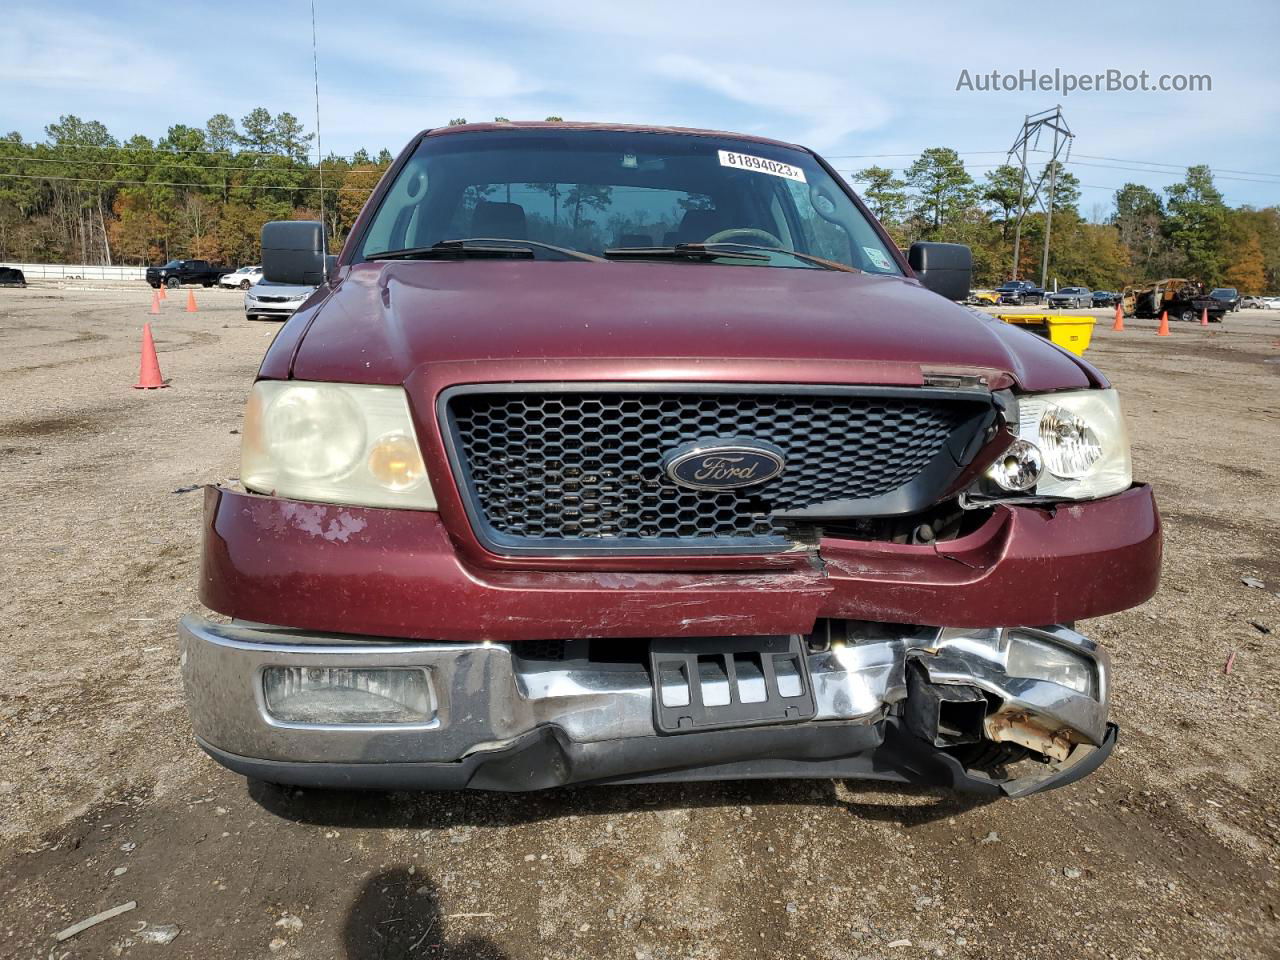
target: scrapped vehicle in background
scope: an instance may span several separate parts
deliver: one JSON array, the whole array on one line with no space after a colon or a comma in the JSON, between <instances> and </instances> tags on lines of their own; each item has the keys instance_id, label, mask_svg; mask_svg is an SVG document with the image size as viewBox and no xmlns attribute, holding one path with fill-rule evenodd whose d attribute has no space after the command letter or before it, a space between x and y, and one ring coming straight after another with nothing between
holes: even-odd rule
<instances>
[{"instance_id":1,"label":"scrapped vehicle in background","mask_svg":"<svg viewBox=\"0 0 1280 960\"><path fill-rule=\"evenodd\" d=\"M317 285L273 282L265 277L246 289L244 303L246 320L273 319L286 319L295 313L317 289Z\"/></svg>"},{"instance_id":2,"label":"scrapped vehicle in background","mask_svg":"<svg viewBox=\"0 0 1280 960\"><path fill-rule=\"evenodd\" d=\"M1073 308L1077 309L1092 306L1093 299L1092 291L1084 287L1065 287L1048 296L1048 306L1054 309Z\"/></svg>"},{"instance_id":3,"label":"scrapped vehicle in background","mask_svg":"<svg viewBox=\"0 0 1280 960\"><path fill-rule=\"evenodd\" d=\"M965 302L972 305L978 305L993 306L998 304L1000 300L1000 296L995 290L978 290L971 292Z\"/></svg>"},{"instance_id":4,"label":"scrapped vehicle in background","mask_svg":"<svg viewBox=\"0 0 1280 960\"><path fill-rule=\"evenodd\" d=\"M145 279L154 289L162 285L173 289L184 284L199 284L207 288L218 282L223 275L231 272L228 268L216 266L206 260L191 259L187 260L171 260L160 266L149 266L145 272Z\"/></svg>"},{"instance_id":5,"label":"scrapped vehicle in background","mask_svg":"<svg viewBox=\"0 0 1280 960\"><path fill-rule=\"evenodd\" d=\"M260 265L242 267L221 277L218 282L220 286L233 289L237 288L245 290L262 279L262 269Z\"/></svg>"},{"instance_id":6,"label":"scrapped vehicle in background","mask_svg":"<svg viewBox=\"0 0 1280 960\"><path fill-rule=\"evenodd\" d=\"M1157 320L1166 310L1170 320L1180 320L1186 322L1196 322L1201 318L1202 312L1207 311L1209 322L1221 323L1228 308L1224 301L1212 298L1206 291L1203 283L1195 280L1171 278L1144 285L1127 286L1122 295L1122 309L1125 316Z\"/></svg>"},{"instance_id":7,"label":"scrapped vehicle in background","mask_svg":"<svg viewBox=\"0 0 1280 960\"><path fill-rule=\"evenodd\" d=\"M1072 625L1144 602L1157 588L1163 539L1151 487L1134 481L1118 394L1089 362L957 302L970 292L969 248L922 242L903 255L838 173L808 149L763 138L705 131L571 123L488 123L429 130L414 138L383 177L332 263L320 223L272 222L263 229L264 282L319 286L268 348L245 409L240 484L206 488L199 598L220 617L191 614L180 625L183 684L198 744L223 765L261 781L327 787L529 790L568 784L792 777L863 777L943 785L990 795L1023 795L1069 783L1097 768L1116 745L1109 655Z\"/></svg>"},{"instance_id":8,"label":"scrapped vehicle in background","mask_svg":"<svg viewBox=\"0 0 1280 960\"><path fill-rule=\"evenodd\" d=\"M1239 308L1244 309L1265 309L1267 298L1255 295L1247 295L1242 297L1239 303Z\"/></svg>"},{"instance_id":9,"label":"scrapped vehicle in background","mask_svg":"<svg viewBox=\"0 0 1280 960\"><path fill-rule=\"evenodd\" d=\"M999 303L1015 305L1040 304L1045 296L1045 290L1028 281L1009 281L996 288Z\"/></svg>"},{"instance_id":10,"label":"scrapped vehicle in background","mask_svg":"<svg viewBox=\"0 0 1280 960\"><path fill-rule=\"evenodd\" d=\"M27 283L24 273L20 269L14 268L0 267L0 286L5 287L26 287Z\"/></svg>"}]
</instances>

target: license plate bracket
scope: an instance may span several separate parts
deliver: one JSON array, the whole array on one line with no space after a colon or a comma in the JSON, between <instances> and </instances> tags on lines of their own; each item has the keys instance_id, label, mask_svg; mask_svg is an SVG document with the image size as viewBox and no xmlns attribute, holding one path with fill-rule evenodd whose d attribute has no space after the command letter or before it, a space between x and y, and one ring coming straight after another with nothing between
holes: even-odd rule
<instances>
[{"instance_id":1,"label":"license plate bracket","mask_svg":"<svg viewBox=\"0 0 1280 960\"><path fill-rule=\"evenodd\" d=\"M814 718L816 708L803 639L799 635L716 638L663 638L650 641L650 662L655 708L655 724L660 733L672 734L752 726L803 722Z\"/></svg>"}]
</instances>

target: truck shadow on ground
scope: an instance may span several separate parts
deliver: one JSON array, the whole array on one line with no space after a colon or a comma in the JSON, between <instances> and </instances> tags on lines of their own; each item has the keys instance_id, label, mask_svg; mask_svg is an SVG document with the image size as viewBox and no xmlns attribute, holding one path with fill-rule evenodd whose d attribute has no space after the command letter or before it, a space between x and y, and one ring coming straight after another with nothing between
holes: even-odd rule
<instances>
[{"instance_id":1,"label":"truck shadow on ground","mask_svg":"<svg viewBox=\"0 0 1280 960\"><path fill-rule=\"evenodd\" d=\"M367 879L349 909L341 931L347 960L399 960L414 957L440 958L444 960L508 960L509 955L487 938L467 936L457 940L449 937L437 890L432 880L402 868L383 870Z\"/></svg>"},{"instance_id":2,"label":"truck shadow on ground","mask_svg":"<svg viewBox=\"0 0 1280 960\"><path fill-rule=\"evenodd\" d=\"M752 806L816 806L842 808L857 818L890 822L909 828L949 818L992 802L990 797L941 791L916 786L870 781L786 780L568 787L533 793L479 792L392 792L297 789L248 780L249 797L269 813L284 819L317 826L422 829L463 826L505 827L568 817L619 814L637 810L668 810Z\"/></svg>"}]
</instances>

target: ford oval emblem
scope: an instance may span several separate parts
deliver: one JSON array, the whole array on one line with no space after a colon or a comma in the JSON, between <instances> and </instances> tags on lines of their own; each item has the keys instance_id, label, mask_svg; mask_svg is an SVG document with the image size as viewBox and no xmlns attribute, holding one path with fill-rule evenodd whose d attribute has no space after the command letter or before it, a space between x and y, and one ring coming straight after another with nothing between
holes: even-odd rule
<instances>
[{"instance_id":1,"label":"ford oval emblem","mask_svg":"<svg viewBox=\"0 0 1280 960\"><path fill-rule=\"evenodd\" d=\"M736 489L761 484L780 475L786 466L782 451L774 447L753 441L705 440L687 444L670 452L664 460L665 473L676 484L690 489L715 491Z\"/></svg>"}]
</instances>

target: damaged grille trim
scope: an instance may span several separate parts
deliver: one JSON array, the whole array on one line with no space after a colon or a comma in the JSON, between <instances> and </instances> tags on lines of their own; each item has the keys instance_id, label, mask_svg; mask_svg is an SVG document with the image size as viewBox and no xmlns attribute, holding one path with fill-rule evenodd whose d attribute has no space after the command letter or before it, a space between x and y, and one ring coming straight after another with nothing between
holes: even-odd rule
<instances>
[{"instance_id":1,"label":"damaged grille trim","mask_svg":"<svg viewBox=\"0 0 1280 960\"><path fill-rule=\"evenodd\" d=\"M729 383L557 381L458 385L443 390L437 398L436 413L449 462L471 529L485 548L499 555L556 557L597 556L755 555L812 549L789 534L784 519L906 515L934 505L982 446L1000 413L995 397L986 387L909 387L858 385ZM900 418L931 416L928 454L906 470L893 462L879 464L882 489L864 497L834 496L797 509L778 508L762 513L748 533L736 528L745 518L735 516L721 525L733 527L728 534L693 533L637 536L547 536L511 535L495 523L478 487L477 471L486 479L483 463L473 470L473 451L460 426L455 401L527 397L544 404L559 394L576 403L607 400L619 395L643 403L705 403L715 400L749 407L773 396L780 407L757 415L766 419L783 415L777 410L786 405L842 404L897 405ZM739 497L753 493L753 488L722 492L716 509L721 517L744 513ZM793 475L761 485L790 484L812 498L813 477ZM767 429L746 428L739 432L765 443L779 442ZM899 443L893 425L872 437L873 443ZM696 439L725 432L719 424L691 435L687 429L680 439ZM647 494L665 509L658 494L665 480L655 477ZM508 494L507 501L523 506L525 501ZM493 460L509 466L504 452ZM663 441L675 446L675 437Z\"/></svg>"}]
</instances>

